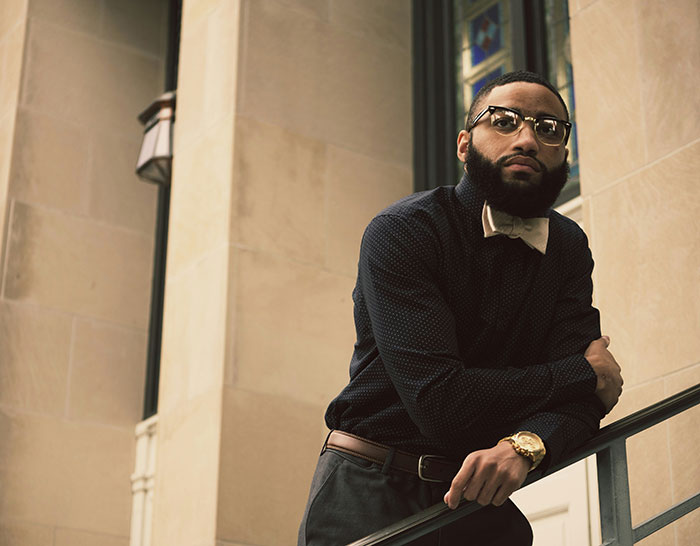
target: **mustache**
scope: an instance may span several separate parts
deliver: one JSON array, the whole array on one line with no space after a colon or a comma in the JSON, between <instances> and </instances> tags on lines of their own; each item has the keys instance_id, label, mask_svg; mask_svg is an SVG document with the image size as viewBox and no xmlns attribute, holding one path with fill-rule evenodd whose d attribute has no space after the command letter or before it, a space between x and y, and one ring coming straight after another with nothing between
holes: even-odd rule
<instances>
[{"instance_id":1,"label":"mustache","mask_svg":"<svg viewBox=\"0 0 700 546\"><path fill-rule=\"evenodd\" d=\"M523 153L515 153L499 158L496 162L497 167L503 167L506 162L517 157L526 157L536 162L539 167L541 172L547 172L548 170L544 164L539 160L533 156L529 154Z\"/></svg>"}]
</instances>

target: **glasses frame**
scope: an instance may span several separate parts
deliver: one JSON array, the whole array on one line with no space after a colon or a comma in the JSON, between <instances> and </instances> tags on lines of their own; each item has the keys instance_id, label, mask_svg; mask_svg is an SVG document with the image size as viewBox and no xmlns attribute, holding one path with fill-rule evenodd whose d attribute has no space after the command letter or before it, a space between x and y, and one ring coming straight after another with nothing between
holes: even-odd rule
<instances>
[{"instance_id":1,"label":"glasses frame","mask_svg":"<svg viewBox=\"0 0 700 546\"><path fill-rule=\"evenodd\" d=\"M515 136L521 131L525 121L531 121L533 124L533 131L539 142L547 146L558 146L562 145L566 146L571 133L572 123L552 116L545 116L537 117L525 116L520 112L511 108L493 105L489 105L478 114L467 128L467 132L470 132L479 121L487 112L490 116L496 110L505 110L513 113L523 120L519 128L516 132L506 135L496 132L502 136ZM557 144L544 143L535 129L535 127L540 121L544 119L557 121L565 126L566 130L563 141Z\"/></svg>"}]
</instances>

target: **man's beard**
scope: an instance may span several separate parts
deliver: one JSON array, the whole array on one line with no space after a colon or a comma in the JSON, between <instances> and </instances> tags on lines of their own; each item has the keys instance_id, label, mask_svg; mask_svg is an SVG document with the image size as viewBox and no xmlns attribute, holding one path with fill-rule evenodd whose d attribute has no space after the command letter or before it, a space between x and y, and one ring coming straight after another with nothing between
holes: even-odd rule
<instances>
[{"instance_id":1,"label":"man's beard","mask_svg":"<svg viewBox=\"0 0 700 546\"><path fill-rule=\"evenodd\" d=\"M485 194L486 200L491 207L515 216L524 217L531 217L542 216L555 202L568 178L569 166L565 160L560 166L550 171L540 162L541 172L541 180L537 183L533 183L524 179L520 182L503 180L502 169L505 162L515 156L524 154L514 154L501 158L495 163L489 160L476 149L470 137L465 166L470 180Z\"/></svg>"}]
</instances>

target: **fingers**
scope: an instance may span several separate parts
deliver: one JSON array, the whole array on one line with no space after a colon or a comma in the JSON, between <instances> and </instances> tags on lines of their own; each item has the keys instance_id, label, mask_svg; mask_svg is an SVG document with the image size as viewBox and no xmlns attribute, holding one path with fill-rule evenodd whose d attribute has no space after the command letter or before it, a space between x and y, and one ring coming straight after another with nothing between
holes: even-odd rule
<instances>
[{"instance_id":1,"label":"fingers","mask_svg":"<svg viewBox=\"0 0 700 546\"><path fill-rule=\"evenodd\" d=\"M492 483L492 480L489 472L481 469L478 473L474 464L470 460L470 465L461 469L453 480L450 489L446 494L444 500L452 510L457 507L462 498L471 501L475 500L484 506L490 504L491 500L496 492L497 486Z\"/></svg>"},{"instance_id":2,"label":"fingers","mask_svg":"<svg viewBox=\"0 0 700 546\"><path fill-rule=\"evenodd\" d=\"M473 475L466 488L463 495L466 500L470 501L477 500L482 506L489 504L496 489L493 484L493 471L488 467Z\"/></svg>"},{"instance_id":3,"label":"fingers","mask_svg":"<svg viewBox=\"0 0 700 546\"><path fill-rule=\"evenodd\" d=\"M603 336L593 341L589 345L589 349L595 349L599 350L606 349L609 347L611 340L609 336L603 334Z\"/></svg>"},{"instance_id":4,"label":"fingers","mask_svg":"<svg viewBox=\"0 0 700 546\"><path fill-rule=\"evenodd\" d=\"M583 356L589 357L588 356L600 353L606 350L610 343L610 339L607 335L592 341L588 346Z\"/></svg>"},{"instance_id":5,"label":"fingers","mask_svg":"<svg viewBox=\"0 0 700 546\"><path fill-rule=\"evenodd\" d=\"M485 482L478 494L474 498L480 505L485 506L491 504L492 500L493 500L496 493L499 489L498 484L491 479ZM465 495L469 501L469 497Z\"/></svg>"},{"instance_id":6,"label":"fingers","mask_svg":"<svg viewBox=\"0 0 700 546\"><path fill-rule=\"evenodd\" d=\"M495 506L501 506L510 496L517 488L517 485L509 484L504 483L497 491L492 500L492 504Z\"/></svg>"},{"instance_id":7,"label":"fingers","mask_svg":"<svg viewBox=\"0 0 700 546\"><path fill-rule=\"evenodd\" d=\"M605 335L603 335L603 336L595 340L591 343L591 345L596 344L596 348L600 350L607 349L609 346L611 341L609 336Z\"/></svg>"},{"instance_id":8,"label":"fingers","mask_svg":"<svg viewBox=\"0 0 700 546\"><path fill-rule=\"evenodd\" d=\"M483 505L489 504L496 491L497 487L491 484L493 472L489 465L478 468L477 458L470 455L465 460L461 469L453 479L450 489L444 496L444 500L452 510L457 507L462 498L470 501L476 500Z\"/></svg>"},{"instance_id":9,"label":"fingers","mask_svg":"<svg viewBox=\"0 0 700 546\"><path fill-rule=\"evenodd\" d=\"M503 442L492 448L471 453L464 461L463 465L453 479L449 490L444 497L444 501L451 509L455 509L459 504L462 498L471 501L475 500L483 506L490 504L499 506L523 483L530 466L530 461L515 452L509 443Z\"/></svg>"},{"instance_id":10,"label":"fingers","mask_svg":"<svg viewBox=\"0 0 700 546\"><path fill-rule=\"evenodd\" d=\"M475 470L473 460L468 456L465 460L461 468L452 481L450 488L444 498L445 501L452 510L457 507L464 493L466 487Z\"/></svg>"},{"instance_id":11,"label":"fingers","mask_svg":"<svg viewBox=\"0 0 700 546\"><path fill-rule=\"evenodd\" d=\"M466 489L463 485L457 485L457 490L462 492L448 498L453 492L453 487L445 496L445 502L453 509L457 507L462 497L469 501L474 500L484 507L490 504L497 506L502 505L521 484L526 474L521 477L509 474L501 475L496 475L495 471L482 469L481 471L473 473L471 478L466 485Z\"/></svg>"},{"instance_id":12,"label":"fingers","mask_svg":"<svg viewBox=\"0 0 700 546\"><path fill-rule=\"evenodd\" d=\"M624 381L619 370L612 370L610 374L604 376L604 386L598 394L606 408L606 413L609 413L618 402L623 390Z\"/></svg>"}]
</instances>

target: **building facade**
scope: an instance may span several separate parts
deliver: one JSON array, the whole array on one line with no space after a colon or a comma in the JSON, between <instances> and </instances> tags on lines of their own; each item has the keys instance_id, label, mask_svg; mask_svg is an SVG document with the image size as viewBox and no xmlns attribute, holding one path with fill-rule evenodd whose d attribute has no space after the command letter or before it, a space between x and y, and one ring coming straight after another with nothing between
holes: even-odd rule
<instances>
[{"instance_id":1,"label":"building facade","mask_svg":"<svg viewBox=\"0 0 700 546\"><path fill-rule=\"evenodd\" d=\"M0 4L0 268L0 543L14 546L153 545L219 546L293 544L319 450L327 433L323 420L324 407L345 383L354 337L351 296L362 229L378 210L413 191L412 9L409 0L183 0L158 413L151 427L151 467L137 453L135 430L142 416L157 188L138 180L133 172L143 132L135 116L163 91L169 2L165 0L6 0ZM625 392L606 424L700 382L700 192L697 187L700 164L700 54L700 7L695 0L569 0L580 180L579 213L595 258L595 301L625 377ZM699 410L691 410L629 440L632 518L636 524L700 490ZM689 546L700 531L698 510L648 538L641 544ZM587 507L596 505L588 468L583 478ZM590 529L586 544L595 543L595 511Z\"/></svg>"}]
</instances>

